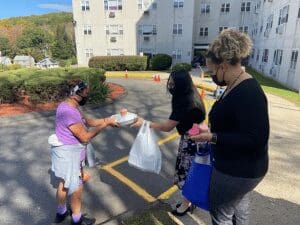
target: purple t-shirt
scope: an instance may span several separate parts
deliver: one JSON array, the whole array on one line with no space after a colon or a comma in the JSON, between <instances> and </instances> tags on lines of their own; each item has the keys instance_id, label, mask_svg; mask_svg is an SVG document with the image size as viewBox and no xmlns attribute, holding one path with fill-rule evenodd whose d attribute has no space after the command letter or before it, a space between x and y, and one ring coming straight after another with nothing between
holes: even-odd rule
<instances>
[{"instance_id":1,"label":"purple t-shirt","mask_svg":"<svg viewBox=\"0 0 300 225\"><path fill-rule=\"evenodd\" d=\"M85 127L84 121L79 110L78 109L71 106L64 102L62 102L58 107L56 113L56 123L55 132L60 142L61 142L65 145L71 145L80 143L80 142L73 134L69 128L71 125L75 124L80 123Z\"/></svg>"}]
</instances>

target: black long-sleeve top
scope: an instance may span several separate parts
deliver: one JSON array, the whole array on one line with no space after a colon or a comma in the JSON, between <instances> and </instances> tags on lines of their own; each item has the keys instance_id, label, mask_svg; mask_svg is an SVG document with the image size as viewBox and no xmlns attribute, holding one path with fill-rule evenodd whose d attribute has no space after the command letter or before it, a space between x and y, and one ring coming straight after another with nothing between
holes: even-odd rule
<instances>
[{"instance_id":1,"label":"black long-sleeve top","mask_svg":"<svg viewBox=\"0 0 300 225\"><path fill-rule=\"evenodd\" d=\"M209 115L209 119L212 132L217 134L217 144L213 145L214 163L214 167L221 172L232 176L248 178L256 178L264 176L268 169L268 150L269 128L268 108L266 96L257 81L253 78L243 81L230 91L227 96L215 102Z\"/></svg>"}]
</instances>

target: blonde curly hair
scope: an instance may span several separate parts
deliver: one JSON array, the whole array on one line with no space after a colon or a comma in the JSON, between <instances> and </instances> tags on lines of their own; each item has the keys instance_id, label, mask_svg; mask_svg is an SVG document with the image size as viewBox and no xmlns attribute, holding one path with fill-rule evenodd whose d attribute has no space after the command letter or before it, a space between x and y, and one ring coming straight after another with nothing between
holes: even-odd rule
<instances>
[{"instance_id":1,"label":"blonde curly hair","mask_svg":"<svg viewBox=\"0 0 300 225\"><path fill-rule=\"evenodd\" d=\"M234 29L227 29L222 31L218 37L212 42L208 50L207 58L211 59L213 63L219 64L223 62L228 63L234 65L238 63L245 58L251 54L253 44L249 36L246 34Z\"/></svg>"}]
</instances>

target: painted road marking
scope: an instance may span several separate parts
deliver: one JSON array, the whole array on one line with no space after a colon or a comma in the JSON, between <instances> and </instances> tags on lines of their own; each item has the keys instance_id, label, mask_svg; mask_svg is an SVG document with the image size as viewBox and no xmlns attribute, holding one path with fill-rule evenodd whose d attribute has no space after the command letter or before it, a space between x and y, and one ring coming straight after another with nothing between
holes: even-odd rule
<instances>
[{"instance_id":1,"label":"painted road marking","mask_svg":"<svg viewBox=\"0 0 300 225\"><path fill-rule=\"evenodd\" d=\"M163 199L161 200L167 199L174 193L178 190L177 186L174 185L168 189L156 198L151 195L144 189L140 186L119 172L112 168L118 165L123 163L128 160L128 156L122 158L108 164L100 168L106 171L126 185L145 200L148 202L153 202L157 200L158 199ZM158 141L158 145L162 145L180 136L179 135L176 131L175 133L171 134L164 138ZM214 99L204 99L204 103L206 111L210 110L212 105L214 101ZM206 121L207 123L207 118Z\"/></svg>"}]
</instances>

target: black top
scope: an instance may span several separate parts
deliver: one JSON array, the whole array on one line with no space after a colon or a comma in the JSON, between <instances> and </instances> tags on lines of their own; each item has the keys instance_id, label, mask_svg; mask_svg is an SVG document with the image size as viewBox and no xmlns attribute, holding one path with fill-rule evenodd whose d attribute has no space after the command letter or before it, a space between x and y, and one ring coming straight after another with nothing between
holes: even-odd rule
<instances>
[{"instance_id":1,"label":"black top","mask_svg":"<svg viewBox=\"0 0 300 225\"><path fill-rule=\"evenodd\" d=\"M264 176L268 169L268 148L269 128L268 107L266 97L257 81L254 79L248 79L243 81L228 93L228 95L216 102L213 106L209 116L211 131L217 134L217 144L213 145L214 163L215 168L221 172L232 176L248 178L256 178Z\"/></svg>"},{"instance_id":2,"label":"black top","mask_svg":"<svg viewBox=\"0 0 300 225\"><path fill-rule=\"evenodd\" d=\"M179 122L176 128L179 134L181 135L185 134L188 130L192 128L193 124L196 123L198 124L204 121L205 117L204 111L199 108L192 108L192 109L188 111L184 114L177 114L176 111L173 111L170 116L169 119L172 120L177 121Z\"/></svg>"}]
</instances>

